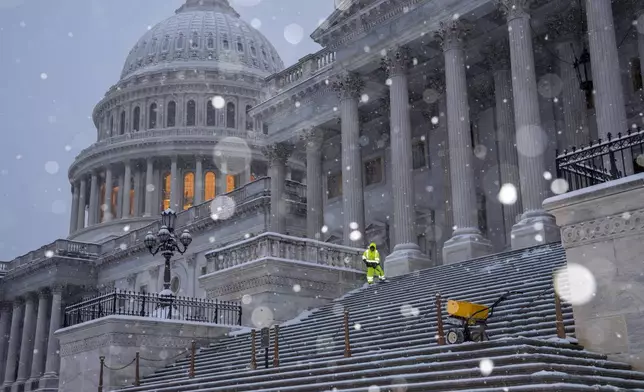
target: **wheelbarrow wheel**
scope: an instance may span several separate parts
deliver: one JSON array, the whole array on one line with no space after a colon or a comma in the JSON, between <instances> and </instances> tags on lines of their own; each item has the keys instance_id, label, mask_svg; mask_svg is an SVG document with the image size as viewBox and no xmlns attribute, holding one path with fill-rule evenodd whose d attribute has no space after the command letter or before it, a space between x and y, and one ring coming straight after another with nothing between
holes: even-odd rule
<instances>
[{"instance_id":1,"label":"wheelbarrow wheel","mask_svg":"<svg viewBox=\"0 0 644 392\"><path fill-rule=\"evenodd\" d=\"M464 334L462 330L458 329L449 329L446 335L446 339L447 343L452 344L459 344L464 342Z\"/></svg>"}]
</instances>

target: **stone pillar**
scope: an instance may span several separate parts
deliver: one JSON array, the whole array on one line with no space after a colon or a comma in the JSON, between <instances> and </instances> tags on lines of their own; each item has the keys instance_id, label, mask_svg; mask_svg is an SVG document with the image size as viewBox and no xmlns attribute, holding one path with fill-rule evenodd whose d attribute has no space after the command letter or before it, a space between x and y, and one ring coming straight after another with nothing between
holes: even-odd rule
<instances>
[{"instance_id":1,"label":"stone pillar","mask_svg":"<svg viewBox=\"0 0 644 392\"><path fill-rule=\"evenodd\" d=\"M624 132L628 130L619 61L612 8L612 2L604 1L586 0L586 9L588 28L589 49L591 57L593 85L595 93L594 97L599 137L605 141L609 132L615 135L619 132Z\"/></svg>"},{"instance_id":2,"label":"stone pillar","mask_svg":"<svg viewBox=\"0 0 644 392\"><path fill-rule=\"evenodd\" d=\"M307 237L312 239L323 240L321 229L324 224L323 207L323 179L324 179L322 167L322 144L324 139L324 135L322 129L311 129L305 134L306 150L306 156L307 182L306 186L307 206Z\"/></svg>"},{"instance_id":3,"label":"stone pillar","mask_svg":"<svg viewBox=\"0 0 644 392\"><path fill-rule=\"evenodd\" d=\"M20 353L18 370L18 374L15 384L23 384L27 381L32 363L33 354L35 339L36 320L37 312L36 306L37 295L34 293L29 293L26 298L24 319L22 331L22 336L20 348Z\"/></svg>"},{"instance_id":4,"label":"stone pillar","mask_svg":"<svg viewBox=\"0 0 644 392\"><path fill-rule=\"evenodd\" d=\"M530 19L525 0L501 0L501 9L507 14L511 60L515 121L522 205L524 210L520 221L513 226L511 237L512 249L519 249L559 241L559 231L553 216L544 211L541 203L547 196L549 184L544 177L545 167L544 156L547 145L546 135L541 125Z\"/></svg>"},{"instance_id":5,"label":"stone pillar","mask_svg":"<svg viewBox=\"0 0 644 392\"><path fill-rule=\"evenodd\" d=\"M75 228L76 231L83 229L85 226L85 212L86 206L87 180L84 176L80 181L80 188L78 202L77 212L78 212L76 225Z\"/></svg>"},{"instance_id":6,"label":"stone pillar","mask_svg":"<svg viewBox=\"0 0 644 392\"><path fill-rule=\"evenodd\" d=\"M124 196L124 174L121 174L118 178L118 191L117 195L116 214L116 219L122 219L123 208Z\"/></svg>"},{"instance_id":7,"label":"stone pillar","mask_svg":"<svg viewBox=\"0 0 644 392\"><path fill-rule=\"evenodd\" d=\"M31 375L26 390L32 390L29 388L31 381L36 381L43 375L46 355L46 345L49 329L49 324L48 311L50 307L49 300L50 302L51 293L47 290L41 290L39 293L39 299L35 334L35 338L33 354L33 359L31 369Z\"/></svg>"},{"instance_id":8,"label":"stone pillar","mask_svg":"<svg viewBox=\"0 0 644 392\"><path fill-rule=\"evenodd\" d=\"M121 214L123 219L130 218L131 204L130 196L132 184L131 173L131 162L126 160L124 170L123 193L122 212Z\"/></svg>"},{"instance_id":9,"label":"stone pillar","mask_svg":"<svg viewBox=\"0 0 644 392\"><path fill-rule=\"evenodd\" d=\"M99 190L98 181L98 175L96 172L92 172L91 175L90 193L89 214L89 226L97 224L99 215L98 212L99 195L98 194Z\"/></svg>"},{"instance_id":10,"label":"stone pillar","mask_svg":"<svg viewBox=\"0 0 644 392\"><path fill-rule=\"evenodd\" d=\"M70 222L69 235L73 234L77 230L77 226L79 211L79 203L80 191L79 186L76 182L72 184L72 201L70 218ZM0 368L1 370L1 365Z\"/></svg>"},{"instance_id":11,"label":"stone pillar","mask_svg":"<svg viewBox=\"0 0 644 392\"><path fill-rule=\"evenodd\" d=\"M342 160L342 182L343 218L343 237L345 245L361 248L365 246L364 232L366 227L365 222L363 180L363 166L359 141L360 133L358 102L365 84L359 76L351 73L345 73L336 80L333 85L338 94L340 101Z\"/></svg>"},{"instance_id":12,"label":"stone pillar","mask_svg":"<svg viewBox=\"0 0 644 392\"><path fill-rule=\"evenodd\" d=\"M12 313L13 305L9 302L2 302L0 305L0 309L1 313L0 318L0 380L4 380L4 372L6 368L7 362L7 355L8 344L10 337L12 318Z\"/></svg>"},{"instance_id":13,"label":"stone pillar","mask_svg":"<svg viewBox=\"0 0 644 392\"><path fill-rule=\"evenodd\" d=\"M429 267L429 258L422 253L417 243L415 230L416 220L412 154L412 135L409 105L409 97L407 72L412 63L412 57L407 47L398 47L388 53L382 61L382 66L385 70L390 81L390 130L392 173L393 213L395 246L392 253L387 256L386 263L387 274L391 276L398 276Z\"/></svg>"},{"instance_id":14,"label":"stone pillar","mask_svg":"<svg viewBox=\"0 0 644 392\"><path fill-rule=\"evenodd\" d=\"M176 212L180 211L179 206L180 195L179 194L179 183L177 163L178 157L174 155L171 159L171 185L170 208Z\"/></svg>"},{"instance_id":15,"label":"stone pillar","mask_svg":"<svg viewBox=\"0 0 644 392\"><path fill-rule=\"evenodd\" d=\"M142 185L142 172L140 168L135 165L134 170L134 186L133 184L134 192L134 202L133 213L134 217L138 217L142 216L141 206L142 202L142 191L141 193Z\"/></svg>"},{"instance_id":16,"label":"stone pillar","mask_svg":"<svg viewBox=\"0 0 644 392\"><path fill-rule=\"evenodd\" d=\"M154 192L158 192L160 191L156 186L154 178L154 162L152 158L148 158L146 162L146 172L145 185L146 183L145 192L145 207L144 216L148 217L152 216L153 210L153 206Z\"/></svg>"},{"instance_id":17,"label":"stone pillar","mask_svg":"<svg viewBox=\"0 0 644 392\"><path fill-rule=\"evenodd\" d=\"M52 293L51 312L48 331L49 337L48 341L47 354L45 369L45 373L41 381L41 387L46 389L51 386L52 389L58 385L58 374L60 366L59 341L57 337L53 334L61 327L62 309L62 300L63 286L54 286L52 289Z\"/></svg>"},{"instance_id":18,"label":"stone pillar","mask_svg":"<svg viewBox=\"0 0 644 392\"><path fill-rule=\"evenodd\" d=\"M441 38L445 59L445 71L447 106L448 134L450 150L450 169L455 229L452 236L445 244L443 250L443 262L447 264L479 257L492 252L492 244L483 237L478 227L476 205L475 186L473 174L473 147L471 143L466 74L465 70L463 37L467 30L463 23L457 20L443 23L437 37Z\"/></svg>"},{"instance_id":19,"label":"stone pillar","mask_svg":"<svg viewBox=\"0 0 644 392\"><path fill-rule=\"evenodd\" d=\"M513 104L512 80L508 39L493 42L486 48L485 53L489 68L493 72L495 97L496 136L497 140L501 182L500 187L506 184L512 184L515 188L517 197L514 203L503 202L503 215L506 241L507 245L511 243L511 228L517 223L522 211L518 157L515 142L515 128Z\"/></svg>"},{"instance_id":20,"label":"stone pillar","mask_svg":"<svg viewBox=\"0 0 644 392\"><path fill-rule=\"evenodd\" d=\"M13 301L13 313L11 323L10 335L8 344L6 365L4 377L4 384L5 390L15 382L16 378L16 372L18 364L18 357L21 346L21 341L22 327L25 309L24 301L21 297Z\"/></svg>"},{"instance_id":21,"label":"stone pillar","mask_svg":"<svg viewBox=\"0 0 644 392\"><path fill-rule=\"evenodd\" d=\"M105 205L99 207L104 209L104 222L108 222L113 219L112 210L112 199L113 183L112 170L110 166L111 165L107 165L105 171Z\"/></svg>"},{"instance_id":22,"label":"stone pillar","mask_svg":"<svg viewBox=\"0 0 644 392\"><path fill-rule=\"evenodd\" d=\"M264 152L268 159L270 164L269 173L271 180L271 204L270 231L276 233L285 234L286 230L286 219L287 211L286 200L284 196L286 176L286 164L295 147L288 143L279 143L266 147Z\"/></svg>"},{"instance_id":23,"label":"stone pillar","mask_svg":"<svg viewBox=\"0 0 644 392\"><path fill-rule=\"evenodd\" d=\"M151 211L152 215L156 215L160 214L161 205L162 189L163 185L161 179L161 169L157 167L153 169L153 174L152 179L153 177L154 191L152 197L152 207Z\"/></svg>"},{"instance_id":24,"label":"stone pillar","mask_svg":"<svg viewBox=\"0 0 644 392\"><path fill-rule=\"evenodd\" d=\"M202 157L198 156L196 157L195 180L195 190L194 205L197 205L203 203L204 193L204 181L203 164Z\"/></svg>"},{"instance_id":25,"label":"stone pillar","mask_svg":"<svg viewBox=\"0 0 644 392\"><path fill-rule=\"evenodd\" d=\"M215 187L215 191L216 197L227 193L227 174L228 176L227 162L224 160L222 160L217 168L218 169L216 174L215 183L216 181Z\"/></svg>"}]
</instances>

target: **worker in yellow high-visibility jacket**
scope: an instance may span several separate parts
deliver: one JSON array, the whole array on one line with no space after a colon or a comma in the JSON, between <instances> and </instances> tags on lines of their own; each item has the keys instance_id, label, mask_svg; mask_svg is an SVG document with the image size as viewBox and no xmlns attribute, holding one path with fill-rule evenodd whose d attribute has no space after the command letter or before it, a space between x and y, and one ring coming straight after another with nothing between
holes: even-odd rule
<instances>
[{"instance_id":1,"label":"worker in yellow high-visibility jacket","mask_svg":"<svg viewBox=\"0 0 644 392\"><path fill-rule=\"evenodd\" d=\"M380 256L375 243L372 242L367 250L363 254L363 260L367 267L367 283L372 284L374 280L374 275L377 275L381 282L385 280L384 272L380 264Z\"/></svg>"}]
</instances>

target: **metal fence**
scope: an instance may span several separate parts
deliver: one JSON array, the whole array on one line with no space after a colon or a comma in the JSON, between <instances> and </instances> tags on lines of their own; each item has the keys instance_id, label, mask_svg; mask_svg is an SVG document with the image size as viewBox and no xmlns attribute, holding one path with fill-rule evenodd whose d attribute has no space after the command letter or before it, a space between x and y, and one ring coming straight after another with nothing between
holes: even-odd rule
<instances>
[{"instance_id":1,"label":"metal fence","mask_svg":"<svg viewBox=\"0 0 644 392\"><path fill-rule=\"evenodd\" d=\"M587 146L573 147L557 154L556 160L557 176L566 180L569 186L569 190L576 190L613 180L644 171L644 131L638 128L635 132L629 130L626 134L618 133L618 138L613 138L609 132L607 140L599 140L592 142Z\"/></svg>"},{"instance_id":2,"label":"metal fence","mask_svg":"<svg viewBox=\"0 0 644 392\"><path fill-rule=\"evenodd\" d=\"M66 327L113 315L136 316L150 318L192 321L228 325L241 325L242 310L240 305L236 303L215 300L161 295L156 293L138 293L130 291L115 290L110 292L86 299L66 307L64 313L64 326Z\"/></svg>"}]
</instances>

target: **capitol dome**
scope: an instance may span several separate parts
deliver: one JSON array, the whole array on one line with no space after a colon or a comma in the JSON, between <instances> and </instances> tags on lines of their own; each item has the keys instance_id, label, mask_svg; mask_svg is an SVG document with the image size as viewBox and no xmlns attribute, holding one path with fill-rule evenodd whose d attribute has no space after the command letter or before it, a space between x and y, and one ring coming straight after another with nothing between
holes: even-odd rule
<instances>
[{"instance_id":1,"label":"capitol dome","mask_svg":"<svg viewBox=\"0 0 644 392\"><path fill-rule=\"evenodd\" d=\"M238 13L229 5L228 0L187 0L185 4L175 11L175 15L159 23L142 36L130 51L121 74L121 79L146 73L180 68L203 69L216 68L238 72L246 71L266 77L283 69L284 65L273 45L258 31L240 18Z\"/></svg>"}]
</instances>

